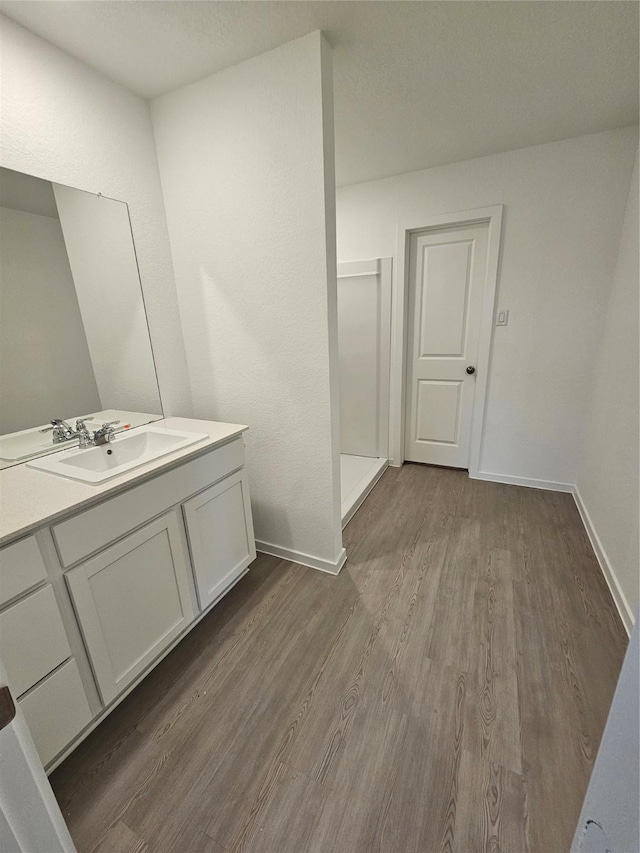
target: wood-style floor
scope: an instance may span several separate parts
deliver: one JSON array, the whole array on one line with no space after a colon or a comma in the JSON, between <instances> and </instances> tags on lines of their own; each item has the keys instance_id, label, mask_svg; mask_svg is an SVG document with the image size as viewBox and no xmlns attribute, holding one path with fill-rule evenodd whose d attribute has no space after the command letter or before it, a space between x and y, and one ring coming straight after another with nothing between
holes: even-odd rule
<instances>
[{"instance_id":1,"label":"wood-style floor","mask_svg":"<svg viewBox=\"0 0 640 853\"><path fill-rule=\"evenodd\" d=\"M262 555L238 585L55 772L51 780L79 850L106 853L214 853L244 851L259 853L476 853L564 853L569 847L628 641L570 495L469 480L466 473L410 464L387 472L344 532L349 559L338 578Z\"/></svg>"}]
</instances>

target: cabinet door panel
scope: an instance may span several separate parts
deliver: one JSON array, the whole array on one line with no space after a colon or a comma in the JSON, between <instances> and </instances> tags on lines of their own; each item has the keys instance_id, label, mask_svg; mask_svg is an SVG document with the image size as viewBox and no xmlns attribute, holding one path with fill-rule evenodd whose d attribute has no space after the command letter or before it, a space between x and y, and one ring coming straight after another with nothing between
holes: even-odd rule
<instances>
[{"instance_id":1,"label":"cabinet door panel","mask_svg":"<svg viewBox=\"0 0 640 853\"><path fill-rule=\"evenodd\" d=\"M152 662L193 619L193 611L189 587L188 567L177 515L174 511L148 525L79 567L66 573L66 578L101 694L105 704L112 700Z\"/></svg>"},{"instance_id":2,"label":"cabinet door panel","mask_svg":"<svg viewBox=\"0 0 640 853\"><path fill-rule=\"evenodd\" d=\"M194 569L198 598L202 610L219 597L239 573L245 569L256 557L247 478L242 471L229 477L186 502L183 507Z\"/></svg>"}]
</instances>

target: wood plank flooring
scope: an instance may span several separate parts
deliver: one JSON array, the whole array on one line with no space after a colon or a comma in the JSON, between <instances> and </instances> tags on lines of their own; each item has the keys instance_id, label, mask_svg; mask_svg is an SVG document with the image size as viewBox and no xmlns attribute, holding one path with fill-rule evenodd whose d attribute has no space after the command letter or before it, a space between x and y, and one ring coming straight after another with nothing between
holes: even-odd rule
<instances>
[{"instance_id":1,"label":"wood plank flooring","mask_svg":"<svg viewBox=\"0 0 640 853\"><path fill-rule=\"evenodd\" d=\"M409 464L388 470L344 532L349 559L338 578L262 555L239 584L50 777L80 853L444 853L563 853L569 848L628 640L570 495L470 480L464 472Z\"/></svg>"}]
</instances>

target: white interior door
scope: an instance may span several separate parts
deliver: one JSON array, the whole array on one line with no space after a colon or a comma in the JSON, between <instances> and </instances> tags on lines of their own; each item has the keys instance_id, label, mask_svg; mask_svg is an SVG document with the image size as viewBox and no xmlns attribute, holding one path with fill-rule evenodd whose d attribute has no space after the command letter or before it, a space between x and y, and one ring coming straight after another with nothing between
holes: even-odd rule
<instances>
[{"instance_id":1,"label":"white interior door","mask_svg":"<svg viewBox=\"0 0 640 853\"><path fill-rule=\"evenodd\" d=\"M405 460L468 469L472 417L487 251L488 222L414 233L410 236L410 248L406 413L405 422Z\"/></svg>"}]
</instances>

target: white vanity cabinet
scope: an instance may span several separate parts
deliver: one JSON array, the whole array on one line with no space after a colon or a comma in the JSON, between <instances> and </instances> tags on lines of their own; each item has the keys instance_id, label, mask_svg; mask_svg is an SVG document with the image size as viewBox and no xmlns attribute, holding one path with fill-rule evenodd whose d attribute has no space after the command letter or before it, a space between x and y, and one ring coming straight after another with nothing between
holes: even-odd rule
<instances>
[{"instance_id":1,"label":"white vanity cabinet","mask_svg":"<svg viewBox=\"0 0 640 853\"><path fill-rule=\"evenodd\" d=\"M212 425L233 428L230 438L135 481L129 488L106 490L102 500L58 516L29 536L0 549L0 653L10 675L10 684L25 716L43 763L50 771L247 571L256 554L241 429L232 425Z\"/></svg>"},{"instance_id":2,"label":"white vanity cabinet","mask_svg":"<svg viewBox=\"0 0 640 853\"><path fill-rule=\"evenodd\" d=\"M132 682L189 624L194 616L189 584L189 567L177 514L174 510L149 524L65 575L103 702L107 705Z\"/></svg>"}]
</instances>

